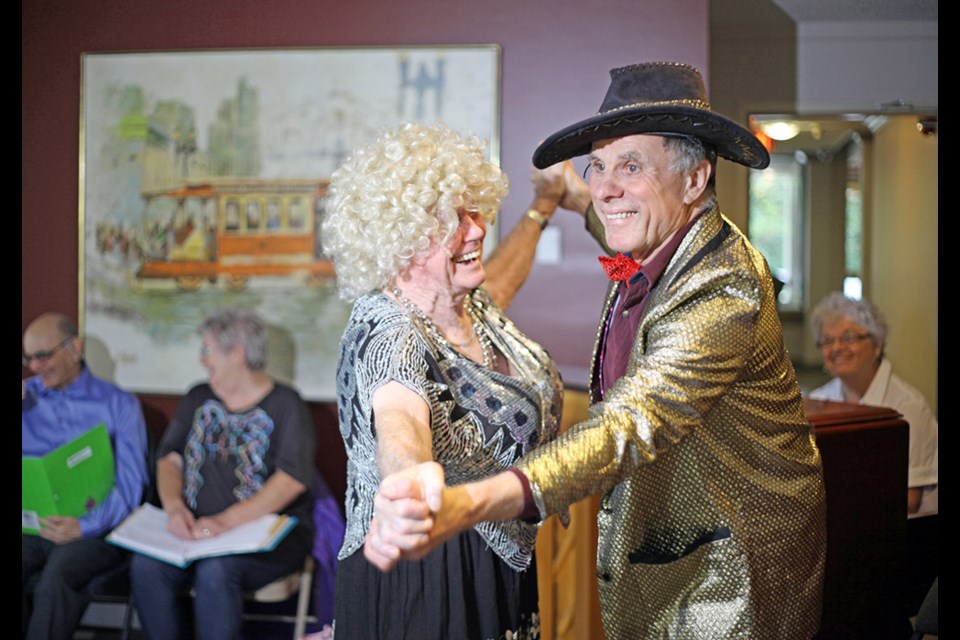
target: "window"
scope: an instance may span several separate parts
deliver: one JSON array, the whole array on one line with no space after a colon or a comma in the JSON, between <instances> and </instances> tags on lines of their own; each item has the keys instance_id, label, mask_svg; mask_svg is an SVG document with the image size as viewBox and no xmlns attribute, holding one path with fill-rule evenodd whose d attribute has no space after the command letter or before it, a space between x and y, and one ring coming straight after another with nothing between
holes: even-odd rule
<instances>
[{"instance_id":1,"label":"window","mask_svg":"<svg viewBox=\"0 0 960 640\"><path fill-rule=\"evenodd\" d=\"M803 303L804 275L803 249L804 171L802 154L793 155L773 154L767 170L751 170L749 185L750 198L749 207L749 236L754 245L766 258L772 274L782 285L778 298L780 308L786 310L800 310Z\"/></svg>"},{"instance_id":2,"label":"window","mask_svg":"<svg viewBox=\"0 0 960 640\"><path fill-rule=\"evenodd\" d=\"M863 239L862 141L856 134L847 148L846 166L847 176L845 195L845 236L844 257L845 261L844 294L851 298L860 299L862 295L862 281L863 261L862 257Z\"/></svg>"}]
</instances>

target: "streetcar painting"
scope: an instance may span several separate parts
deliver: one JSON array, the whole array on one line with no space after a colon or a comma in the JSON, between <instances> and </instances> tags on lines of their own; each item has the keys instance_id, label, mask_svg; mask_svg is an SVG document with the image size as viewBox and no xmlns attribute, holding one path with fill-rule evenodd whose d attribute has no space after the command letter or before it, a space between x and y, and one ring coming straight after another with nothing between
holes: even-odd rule
<instances>
[{"instance_id":1,"label":"streetcar painting","mask_svg":"<svg viewBox=\"0 0 960 640\"><path fill-rule=\"evenodd\" d=\"M333 275L333 264L323 257L319 229L327 187L326 180L271 180L248 178L220 178L185 183L177 188L145 193L145 227L140 238L141 265L135 276L141 280L173 279L181 289L196 289L206 282L221 283L230 288L243 288L252 277L303 275L308 282L321 282Z\"/></svg>"}]
</instances>

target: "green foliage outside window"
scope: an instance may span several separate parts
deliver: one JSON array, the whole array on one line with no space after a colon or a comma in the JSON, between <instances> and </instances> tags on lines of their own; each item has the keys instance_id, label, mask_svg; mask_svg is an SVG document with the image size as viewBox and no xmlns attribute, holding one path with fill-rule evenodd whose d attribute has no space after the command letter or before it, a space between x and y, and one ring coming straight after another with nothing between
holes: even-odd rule
<instances>
[{"instance_id":1,"label":"green foliage outside window","mask_svg":"<svg viewBox=\"0 0 960 640\"><path fill-rule=\"evenodd\" d=\"M749 234L752 242L767 260L773 276L785 284L777 301L785 308L798 308L802 301L802 230L801 202L802 170L792 156L774 156L768 169L761 171L750 171Z\"/></svg>"}]
</instances>

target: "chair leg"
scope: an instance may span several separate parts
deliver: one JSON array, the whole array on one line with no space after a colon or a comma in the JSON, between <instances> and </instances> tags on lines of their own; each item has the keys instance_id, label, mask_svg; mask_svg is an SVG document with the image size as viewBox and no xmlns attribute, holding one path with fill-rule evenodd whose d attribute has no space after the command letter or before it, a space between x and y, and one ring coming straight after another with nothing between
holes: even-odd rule
<instances>
[{"instance_id":1,"label":"chair leg","mask_svg":"<svg viewBox=\"0 0 960 640\"><path fill-rule=\"evenodd\" d=\"M313 558L308 556L304 569L301 573L296 616L296 620L294 630L293 640L301 640L304 634L309 607L314 566Z\"/></svg>"},{"instance_id":2,"label":"chair leg","mask_svg":"<svg viewBox=\"0 0 960 640\"><path fill-rule=\"evenodd\" d=\"M132 592L127 599L124 612L123 620L123 624L121 632L121 640L129 640L131 625L132 627L132 622L133 612L135 607Z\"/></svg>"}]
</instances>

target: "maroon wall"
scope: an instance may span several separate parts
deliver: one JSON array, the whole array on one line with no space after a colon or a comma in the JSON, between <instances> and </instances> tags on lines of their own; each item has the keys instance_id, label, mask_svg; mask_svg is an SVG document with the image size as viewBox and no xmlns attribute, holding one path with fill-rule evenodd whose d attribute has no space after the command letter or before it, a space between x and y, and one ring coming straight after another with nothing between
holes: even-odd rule
<instances>
[{"instance_id":1,"label":"maroon wall","mask_svg":"<svg viewBox=\"0 0 960 640\"><path fill-rule=\"evenodd\" d=\"M41 311L54 310L78 313L78 192L80 57L83 52L217 48L427 44L500 44L502 55L501 161L513 184L502 215L502 228L511 227L530 203L528 180L531 153L540 140L559 128L594 113L607 86L607 69L643 60L672 59L691 63L706 71L708 51L708 0L599 0L593 3L569 0L352 0L344 3L321 0L223 0L146 2L142 0L22 0L22 328ZM597 251L571 213L557 223L563 230L563 263L558 266L537 266L509 313L521 328L545 345L564 368L567 382L582 385L604 285L596 264ZM147 403L160 407L160 415L169 415L174 400L154 398ZM335 418L331 407L317 404L314 416ZM336 424L323 431L336 443Z\"/></svg>"}]
</instances>

